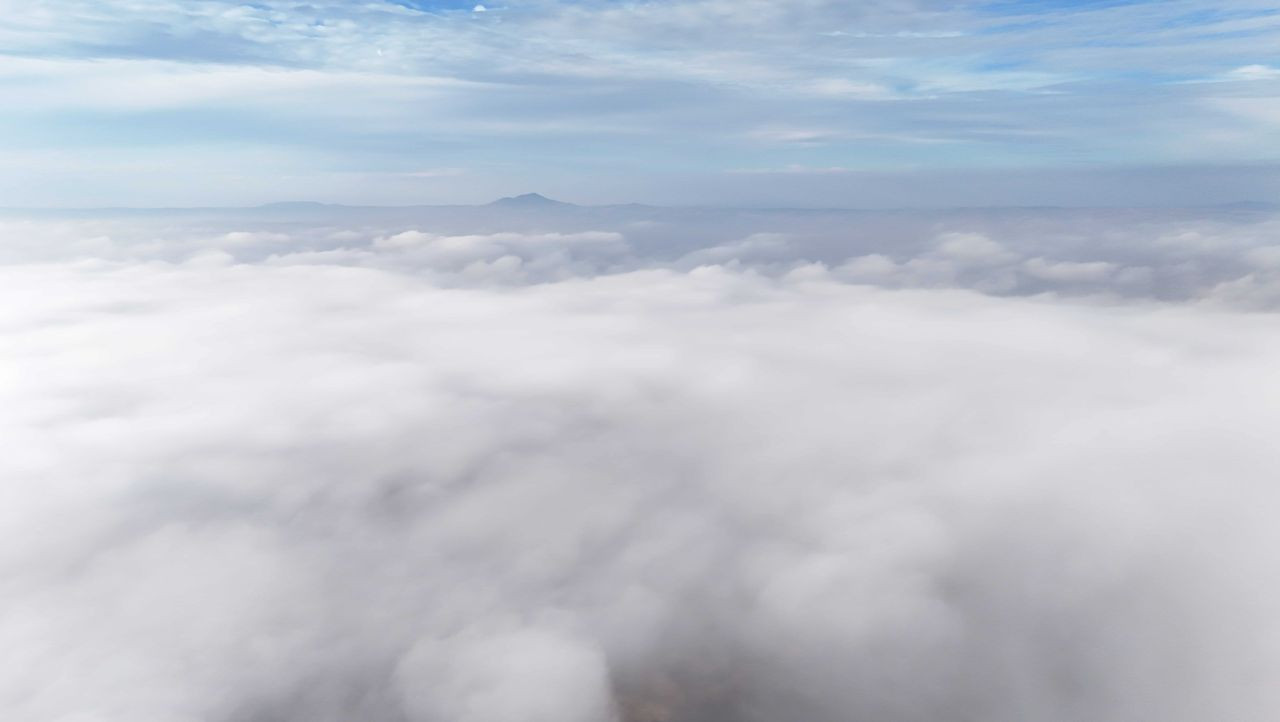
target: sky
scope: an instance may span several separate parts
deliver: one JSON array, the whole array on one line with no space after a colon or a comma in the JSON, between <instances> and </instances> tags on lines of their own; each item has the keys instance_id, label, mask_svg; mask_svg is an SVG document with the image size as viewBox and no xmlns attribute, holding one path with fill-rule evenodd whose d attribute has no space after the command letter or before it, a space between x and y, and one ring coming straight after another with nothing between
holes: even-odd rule
<instances>
[{"instance_id":1,"label":"sky","mask_svg":"<svg viewBox=\"0 0 1280 722\"><path fill-rule=\"evenodd\" d=\"M1267 0L1054 1L934 2L927 0L672 0L655 2L511 0L489 4L385 0L239 3L216 0L0 0L0 205L14 207L246 205L296 199L369 204L474 203L533 190L574 202L875 207L934 205L1164 205L1273 200L1280 196L1280 9Z\"/></svg>"}]
</instances>

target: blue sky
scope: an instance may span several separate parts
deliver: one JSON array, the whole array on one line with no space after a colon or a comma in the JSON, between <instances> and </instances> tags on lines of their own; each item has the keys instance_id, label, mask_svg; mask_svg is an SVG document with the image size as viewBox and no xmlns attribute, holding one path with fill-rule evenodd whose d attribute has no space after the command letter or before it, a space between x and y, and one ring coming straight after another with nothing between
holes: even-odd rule
<instances>
[{"instance_id":1,"label":"blue sky","mask_svg":"<svg viewBox=\"0 0 1280 722\"><path fill-rule=\"evenodd\" d=\"M1167 186L1170 202L1270 197L1280 183L1280 10L1272 0L1123 2L1117 0L958 2L919 0L671 0L660 2L511 0L480 5L448 0L257 2L142 0L0 1L0 205L221 205L303 198L364 203L474 202L531 189L583 202L858 204L859 193L884 179L918 179L931 195L903 199L902 205L962 202L976 181L991 190L976 202L995 202L1035 178L1045 203L1096 195L1098 178L1136 177ZM1113 183L1106 193L1125 203L1128 183ZM1151 187L1133 189L1132 202L1150 202Z\"/></svg>"}]
</instances>

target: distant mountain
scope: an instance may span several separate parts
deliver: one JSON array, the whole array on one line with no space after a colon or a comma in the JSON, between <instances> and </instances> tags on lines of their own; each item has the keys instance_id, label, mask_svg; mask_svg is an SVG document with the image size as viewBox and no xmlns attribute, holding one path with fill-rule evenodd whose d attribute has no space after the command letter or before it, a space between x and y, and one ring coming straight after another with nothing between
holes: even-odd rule
<instances>
[{"instance_id":1,"label":"distant mountain","mask_svg":"<svg viewBox=\"0 0 1280 722\"><path fill-rule=\"evenodd\" d=\"M512 197L505 197L492 202L488 206L510 208L524 208L531 209L538 208L571 207L575 204L553 200L536 193L529 193Z\"/></svg>"},{"instance_id":2,"label":"distant mountain","mask_svg":"<svg viewBox=\"0 0 1280 722\"><path fill-rule=\"evenodd\" d=\"M341 205L323 203L311 201L287 201L264 204L256 207L259 210L275 210L284 211L307 210L316 210L330 208L341 208Z\"/></svg>"}]
</instances>

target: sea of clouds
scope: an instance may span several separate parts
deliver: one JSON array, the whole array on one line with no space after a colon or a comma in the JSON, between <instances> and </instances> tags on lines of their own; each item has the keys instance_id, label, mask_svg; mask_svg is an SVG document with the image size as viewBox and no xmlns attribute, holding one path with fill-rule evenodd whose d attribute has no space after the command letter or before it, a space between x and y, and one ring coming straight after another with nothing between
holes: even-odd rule
<instances>
[{"instance_id":1,"label":"sea of clouds","mask_svg":"<svg viewBox=\"0 0 1280 722\"><path fill-rule=\"evenodd\" d=\"M66 216L9 214L0 220L0 718L14 722L692 722L1273 722L1280 711L1280 474L1280 321L1280 222L1270 213L1021 211L1011 215L867 216L745 212L567 211L489 222L480 214L393 219L368 212Z\"/></svg>"}]
</instances>

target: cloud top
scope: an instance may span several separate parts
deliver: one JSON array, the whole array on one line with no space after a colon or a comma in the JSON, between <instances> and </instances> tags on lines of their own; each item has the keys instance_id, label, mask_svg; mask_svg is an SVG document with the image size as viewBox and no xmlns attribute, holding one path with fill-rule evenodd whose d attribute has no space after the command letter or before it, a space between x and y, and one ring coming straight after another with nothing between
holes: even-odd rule
<instances>
[{"instance_id":1,"label":"cloud top","mask_svg":"<svg viewBox=\"0 0 1280 722\"><path fill-rule=\"evenodd\" d=\"M203 235L166 247L87 239L75 259L39 258L0 265L0 431L7 440L0 485L0 707L8 719L113 722L414 722L928 720L957 715L1001 722L1272 720L1280 702L1269 680L1280 674L1274 522L1279 341L1272 316L1192 303L1076 302L961 289L932 275L945 262L958 279L1027 270L1062 284L1111 283L1123 270L1100 261L1028 259L986 232L946 231L909 261L861 254L845 267L781 262L775 237L728 244L700 263L646 264L611 231L449 233L332 227ZM469 267L510 257L535 270L526 279L465 278ZM337 244L299 263L276 233ZM853 271L897 274L899 290L846 281ZM1203 236L1166 237L1171 253L1191 253Z\"/></svg>"}]
</instances>

